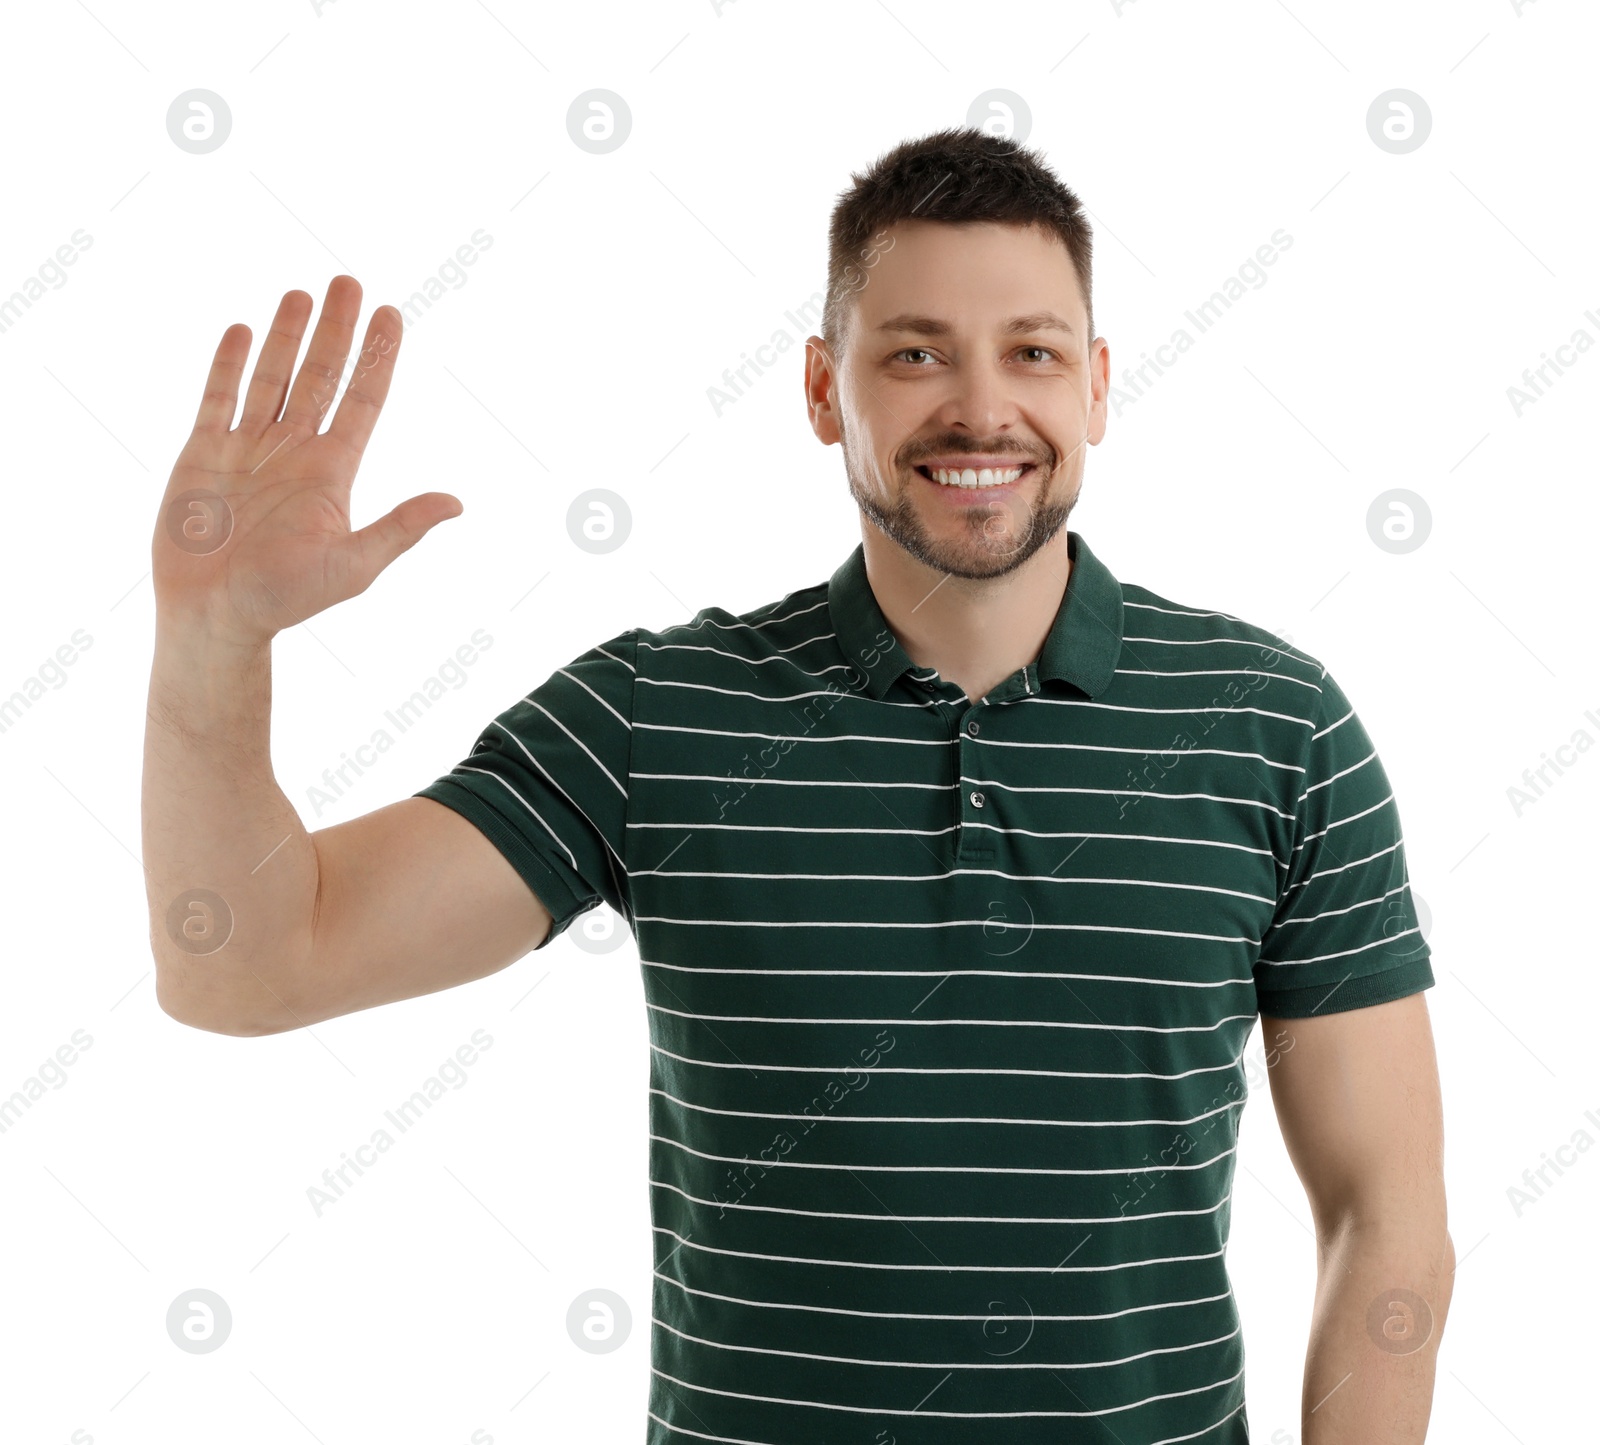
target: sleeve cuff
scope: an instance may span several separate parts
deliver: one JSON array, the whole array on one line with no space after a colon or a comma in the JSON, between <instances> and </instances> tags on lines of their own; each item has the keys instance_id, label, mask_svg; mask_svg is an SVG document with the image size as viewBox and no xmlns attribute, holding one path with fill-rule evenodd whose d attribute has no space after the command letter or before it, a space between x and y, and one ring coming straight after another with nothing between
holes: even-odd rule
<instances>
[{"instance_id":1,"label":"sleeve cuff","mask_svg":"<svg viewBox=\"0 0 1600 1445\"><path fill-rule=\"evenodd\" d=\"M479 828L502 853L553 917L552 927L534 951L545 946L562 932L585 907L587 901L578 897L554 868L527 840L523 835L477 793L457 780L446 776L417 791L413 796L424 796L451 808Z\"/></svg>"},{"instance_id":2,"label":"sleeve cuff","mask_svg":"<svg viewBox=\"0 0 1600 1445\"><path fill-rule=\"evenodd\" d=\"M1328 983L1285 989L1257 989L1258 1011L1263 1016L1290 1018L1320 1016L1388 1002L1430 988L1435 982L1429 958L1425 955L1394 967L1371 974L1347 979L1342 983Z\"/></svg>"}]
</instances>

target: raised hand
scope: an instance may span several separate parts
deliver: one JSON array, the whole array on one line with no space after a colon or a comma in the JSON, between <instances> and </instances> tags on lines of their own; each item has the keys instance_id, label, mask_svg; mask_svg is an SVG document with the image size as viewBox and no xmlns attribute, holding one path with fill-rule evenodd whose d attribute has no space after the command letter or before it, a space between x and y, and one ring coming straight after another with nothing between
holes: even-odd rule
<instances>
[{"instance_id":1,"label":"raised hand","mask_svg":"<svg viewBox=\"0 0 1600 1445\"><path fill-rule=\"evenodd\" d=\"M252 375L238 426L231 425L252 335L243 323L229 326L217 347L195 424L171 474L152 538L152 565L159 623L200 626L217 639L254 645L366 589L382 570L438 523L462 512L460 500L443 491L415 495L360 530L351 531L349 506L353 480L391 384L403 321L393 305L375 310L348 385L326 432L319 432L351 350L363 292L353 276L334 277L304 360L290 390L289 379L313 305L311 295L295 289L284 294Z\"/></svg>"}]
</instances>

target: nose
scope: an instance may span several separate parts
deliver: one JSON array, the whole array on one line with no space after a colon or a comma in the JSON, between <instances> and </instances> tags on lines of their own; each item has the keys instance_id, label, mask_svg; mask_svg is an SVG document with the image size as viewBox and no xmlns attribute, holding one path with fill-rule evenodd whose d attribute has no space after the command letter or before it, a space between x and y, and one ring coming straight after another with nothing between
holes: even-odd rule
<instances>
[{"instance_id":1,"label":"nose","mask_svg":"<svg viewBox=\"0 0 1600 1445\"><path fill-rule=\"evenodd\" d=\"M1010 393L1008 382L996 363L968 361L954 370L949 393L938 409L937 419L945 429L981 438L1002 437L1010 438L1018 422L1018 408Z\"/></svg>"}]
</instances>

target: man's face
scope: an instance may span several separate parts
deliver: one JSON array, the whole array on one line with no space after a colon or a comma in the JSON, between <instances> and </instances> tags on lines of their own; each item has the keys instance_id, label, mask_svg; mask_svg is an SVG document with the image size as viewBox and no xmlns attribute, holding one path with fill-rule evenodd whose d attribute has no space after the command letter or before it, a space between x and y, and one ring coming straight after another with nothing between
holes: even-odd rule
<instances>
[{"instance_id":1,"label":"man's face","mask_svg":"<svg viewBox=\"0 0 1600 1445\"><path fill-rule=\"evenodd\" d=\"M1104 433L1109 367L1106 345L1087 336L1086 309L1070 256L1055 234L1038 228L983 223L957 224L902 222L874 239L849 275L854 292L838 357L817 336L807 340L806 383L814 430L824 443L840 442L851 492L864 512L906 552L941 573L970 578L1000 577L1023 563L1063 527L1081 486L1085 444L1098 444ZM970 469L979 485L956 485L956 478Z\"/></svg>"}]
</instances>

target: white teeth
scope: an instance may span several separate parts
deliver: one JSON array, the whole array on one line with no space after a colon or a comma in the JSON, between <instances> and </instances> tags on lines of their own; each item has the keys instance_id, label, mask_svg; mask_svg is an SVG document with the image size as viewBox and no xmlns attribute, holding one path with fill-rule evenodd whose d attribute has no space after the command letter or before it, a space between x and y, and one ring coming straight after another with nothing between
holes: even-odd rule
<instances>
[{"instance_id":1,"label":"white teeth","mask_svg":"<svg viewBox=\"0 0 1600 1445\"><path fill-rule=\"evenodd\" d=\"M942 485L951 485L969 488L982 488L1008 483L1019 478L1024 471L1023 467L999 469L984 468L975 470L970 468L962 470L932 469L931 474L934 480Z\"/></svg>"}]
</instances>

